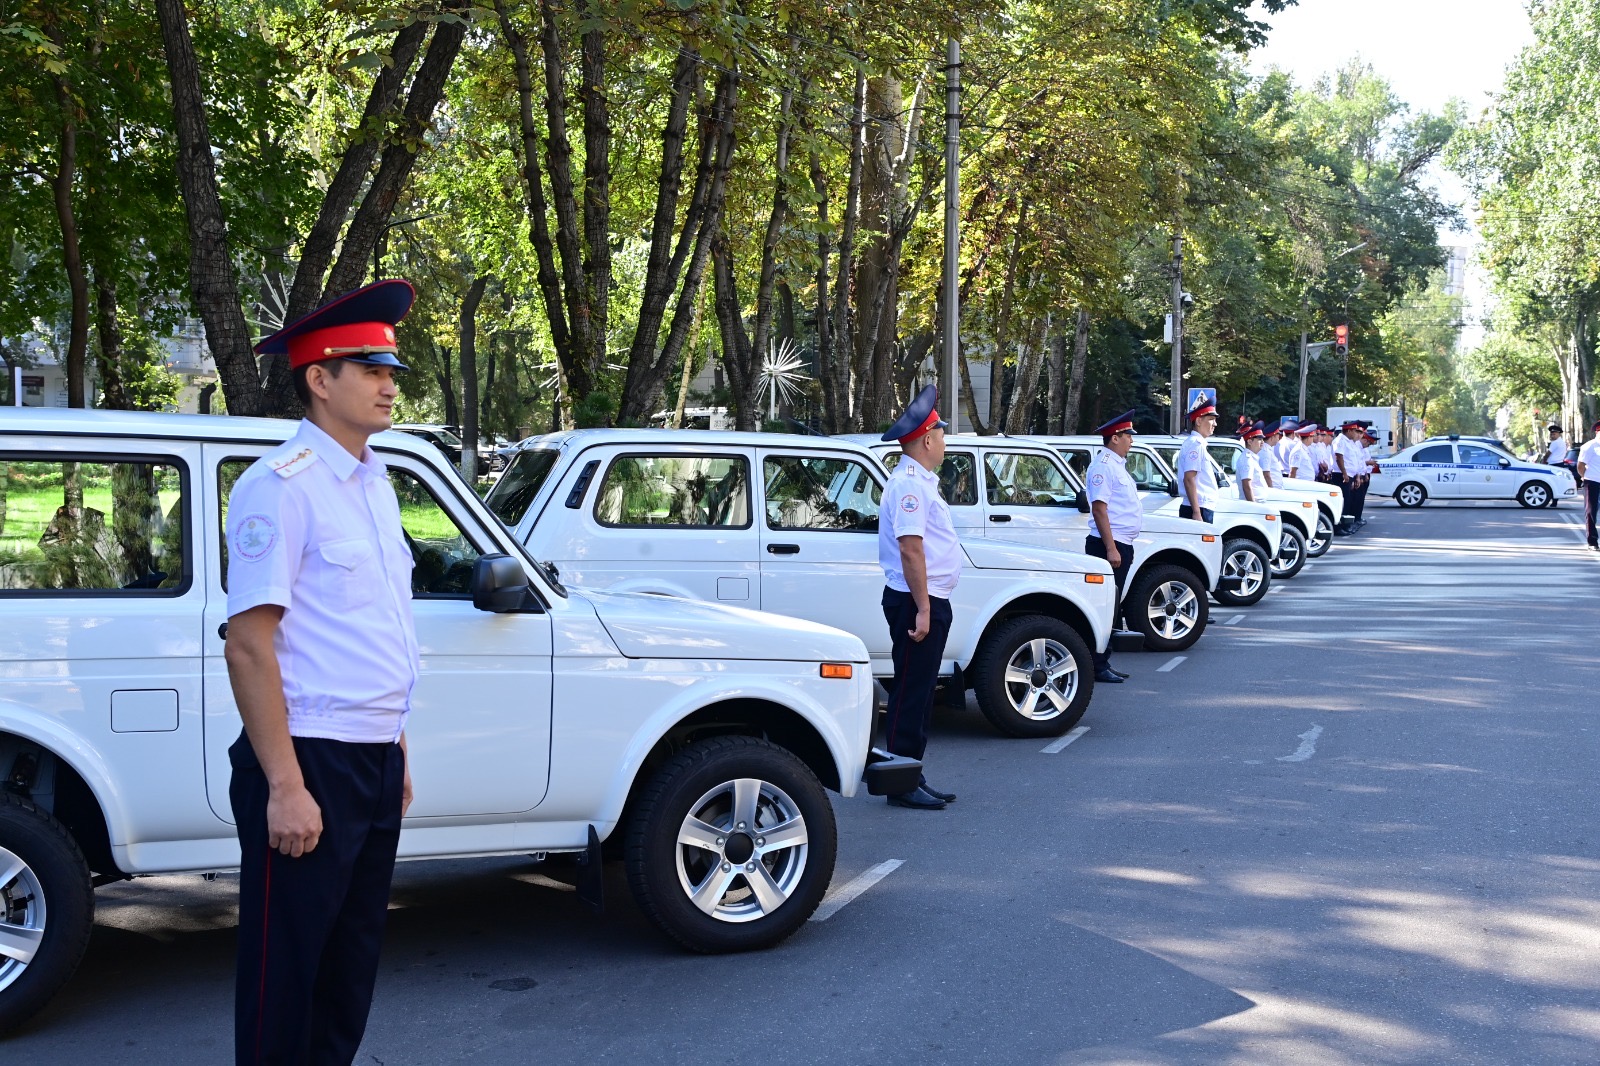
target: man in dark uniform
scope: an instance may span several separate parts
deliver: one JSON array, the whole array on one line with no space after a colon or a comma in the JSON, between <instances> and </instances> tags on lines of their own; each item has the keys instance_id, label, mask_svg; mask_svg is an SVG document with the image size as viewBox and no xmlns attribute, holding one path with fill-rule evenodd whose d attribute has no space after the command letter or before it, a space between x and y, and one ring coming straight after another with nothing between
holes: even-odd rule
<instances>
[{"instance_id":1,"label":"man in dark uniform","mask_svg":"<svg viewBox=\"0 0 1600 1066\"><path fill-rule=\"evenodd\" d=\"M926 387L881 439L899 441L902 452L886 487L880 514L879 553L886 584L881 603L891 633L894 674L889 689L886 719L886 746L891 753L921 760L925 751L935 689L952 618L949 598L959 581L962 554L948 506L940 495L938 473L945 454L944 423L935 409L937 388ZM930 788L924 779L915 791L886 797L890 805L923 810L942 809L957 796Z\"/></svg>"},{"instance_id":2,"label":"man in dark uniform","mask_svg":"<svg viewBox=\"0 0 1600 1066\"><path fill-rule=\"evenodd\" d=\"M1134 541L1142 530L1143 509L1136 485L1126 468L1126 457L1134 440L1133 411L1129 410L1098 427L1104 446L1096 455L1085 476L1091 511L1091 526L1085 542L1085 553L1105 560L1112 566L1117 595L1114 625L1120 629L1122 617L1122 596L1127 576L1134 558ZM1105 652L1095 652L1094 659L1096 681L1104 683L1120 683L1129 676L1111 667L1109 649Z\"/></svg>"},{"instance_id":3,"label":"man in dark uniform","mask_svg":"<svg viewBox=\"0 0 1600 1066\"><path fill-rule=\"evenodd\" d=\"M403 731L420 662L411 608L411 558L387 469L366 441L390 425L398 369L394 325L410 309L414 291L405 281L381 281L333 302L260 342L258 352L286 354L307 415L292 438L251 465L231 492L227 517L228 595L227 667L245 730L230 750L230 797L241 847L240 904L235 1030L237 1063L349 1064L357 1053L370 1011L401 823L411 791Z\"/></svg>"}]
</instances>

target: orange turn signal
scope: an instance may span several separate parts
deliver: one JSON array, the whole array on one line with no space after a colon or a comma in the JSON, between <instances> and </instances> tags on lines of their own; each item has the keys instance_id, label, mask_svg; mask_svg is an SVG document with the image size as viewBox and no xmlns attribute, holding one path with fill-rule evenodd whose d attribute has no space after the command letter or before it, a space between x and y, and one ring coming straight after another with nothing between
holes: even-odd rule
<instances>
[{"instance_id":1,"label":"orange turn signal","mask_svg":"<svg viewBox=\"0 0 1600 1066\"><path fill-rule=\"evenodd\" d=\"M1269 514L1265 516L1267 521L1276 521L1278 518L1278 516L1274 514Z\"/></svg>"},{"instance_id":2,"label":"orange turn signal","mask_svg":"<svg viewBox=\"0 0 1600 1066\"><path fill-rule=\"evenodd\" d=\"M846 663L821 663L820 668L820 676L824 678L851 679L853 675L853 665Z\"/></svg>"},{"instance_id":3,"label":"orange turn signal","mask_svg":"<svg viewBox=\"0 0 1600 1066\"><path fill-rule=\"evenodd\" d=\"M1208 543L1214 543L1218 538L1214 535L1202 535L1202 541Z\"/></svg>"},{"instance_id":4,"label":"orange turn signal","mask_svg":"<svg viewBox=\"0 0 1600 1066\"><path fill-rule=\"evenodd\" d=\"M1105 576L1100 574L1084 574L1085 583L1096 584L1103 584L1105 580Z\"/></svg>"},{"instance_id":5,"label":"orange turn signal","mask_svg":"<svg viewBox=\"0 0 1600 1066\"><path fill-rule=\"evenodd\" d=\"M1313 502L1307 501L1303 501L1301 505L1304 508L1312 508L1315 506Z\"/></svg>"}]
</instances>

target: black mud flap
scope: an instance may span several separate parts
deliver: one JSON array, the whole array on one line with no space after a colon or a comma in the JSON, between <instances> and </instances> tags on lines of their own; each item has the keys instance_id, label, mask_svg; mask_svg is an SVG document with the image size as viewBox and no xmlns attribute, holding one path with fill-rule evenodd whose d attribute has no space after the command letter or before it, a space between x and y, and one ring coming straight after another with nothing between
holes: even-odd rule
<instances>
[{"instance_id":1,"label":"black mud flap","mask_svg":"<svg viewBox=\"0 0 1600 1066\"><path fill-rule=\"evenodd\" d=\"M579 899L587 905L597 914L604 913L604 873L601 843L593 825L588 825L586 850L577 857L576 893Z\"/></svg>"},{"instance_id":2,"label":"black mud flap","mask_svg":"<svg viewBox=\"0 0 1600 1066\"><path fill-rule=\"evenodd\" d=\"M1110 637L1110 651L1121 653L1126 652L1137 652L1143 650L1145 639L1144 634L1137 631L1127 630L1113 630Z\"/></svg>"},{"instance_id":3,"label":"black mud flap","mask_svg":"<svg viewBox=\"0 0 1600 1066\"><path fill-rule=\"evenodd\" d=\"M869 794L874 796L898 795L913 791L920 786L923 767L921 761L907 757L894 755L878 748L871 748L863 775Z\"/></svg>"},{"instance_id":4,"label":"black mud flap","mask_svg":"<svg viewBox=\"0 0 1600 1066\"><path fill-rule=\"evenodd\" d=\"M1217 587L1219 591L1239 593L1244 580L1242 576L1226 576L1219 578Z\"/></svg>"}]
</instances>

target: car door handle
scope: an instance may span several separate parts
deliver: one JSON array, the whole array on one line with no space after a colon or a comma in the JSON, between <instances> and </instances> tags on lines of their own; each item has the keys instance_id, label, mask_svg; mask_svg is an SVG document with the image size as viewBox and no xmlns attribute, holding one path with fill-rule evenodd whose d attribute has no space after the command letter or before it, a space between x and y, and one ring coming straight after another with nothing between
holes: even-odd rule
<instances>
[{"instance_id":1,"label":"car door handle","mask_svg":"<svg viewBox=\"0 0 1600 1066\"><path fill-rule=\"evenodd\" d=\"M1009 522L1012 520L1012 516L1008 515L1000 515L999 514L989 516L989 521L998 523Z\"/></svg>"},{"instance_id":2,"label":"car door handle","mask_svg":"<svg viewBox=\"0 0 1600 1066\"><path fill-rule=\"evenodd\" d=\"M801 551L799 544L776 543L768 543L766 550L772 554L797 554Z\"/></svg>"}]
</instances>

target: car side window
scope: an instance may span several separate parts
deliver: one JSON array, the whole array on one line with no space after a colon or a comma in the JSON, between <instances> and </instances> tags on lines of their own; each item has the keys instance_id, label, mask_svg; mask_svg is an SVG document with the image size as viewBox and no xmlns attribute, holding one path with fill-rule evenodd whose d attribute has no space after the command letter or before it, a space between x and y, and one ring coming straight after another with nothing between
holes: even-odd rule
<instances>
[{"instance_id":1,"label":"car side window","mask_svg":"<svg viewBox=\"0 0 1600 1066\"><path fill-rule=\"evenodd\" d=\"M193 567L185 531L187 519L186 469L173 459L0 456L0 591L28 593L85 592L180 595L188 587Z\"/></svg>"},{"instance_id":2,"label":"car side window","mask_svg":"<svg viewBox=\"0 0 1600 1066\"><path fill-rule=\"evenodd\" d=\"M1442 444L1424 447L1415 452L1410 461L1414 463L1438 463L1449 464L1454 462L1451 452L1451 446Z\"/></svg>"},{"instance_id":3,"label":"car side window","mask_svg":"<svg viewBox=\"0 0 1600 1066\"><path fill-rule=\"evenodd\" d=\"M1061 449L1060 453L1071 472L1081 480L1085 479L1087 475L1087 470L1092 461L1091 455L1087 449Z\"/></svg>"},{"instance_id":4,"label":"car side window","mask_svg":"<svg viewBox=\"0 0 1600 1066\"><path fill-rule=\"evenodd\" d=\"M604 476L595 507L595 519L608 527L750 528L750 491L747 464L742 456L714 455L626 455L614 460Z\"/></svg>"},{"instance_id":5,"label":"car side window","mask_svg":"<svg viewBox=\"0 0 1600 1066\"><path fill-rule=\"evenodd\" d=\"M1076 496L1058 467L1045 456L1025 453L987 452L984 459L989 473L985 492L990 505L1061 506L1075 502Z\"/></svg>"},{"instance_id":6,"label":"car side window","mask_svg":"<svg viewBox=\"0 0 1600 1066\"><path fill-rule=\"evenodd\" d=\"M763 464L767 527L774 530L810 530L877 531L882 488L866 467L857 461L835 457L785 455L766 457Z\"/></svg>"},{"instance_id":7,"label":"car side window","mask_svg":"<svg viewBox=\"0 0 1600 1066\"><path fill-rule=\"evenodd\" d=\"M1232 446L1224 444L1208 443L1207 447L1212 459L1226 469L1231 469L1236 457L1237 451Z\"/></svg>"},{"instance_id":8,"label":"car side window","mask_svg":"<svg viewBox=\"0 0 1600 1066\"><path fill-rule=\"evenodd\" d=\"M1140 490L1163 492L1167 490L1168 478L1152 457L1138 451L1130 451L1127 457L1126 464L1128 472Z\"/></svg>"},{"instance_id":9,"label":"car side window","mask_svg":"<svg viewBox=\"0 0 1600 1066\"><path fill-rule=\"evenodd\" d=\"M1466 444L1458 444L1460 462L1467 465L1483 467L1494 467L1498 465L1499 457L1489 449L1474 445Z\"/></svg>"}]
</instances>

